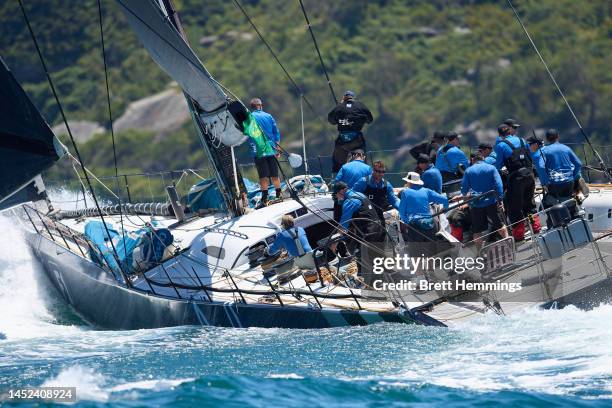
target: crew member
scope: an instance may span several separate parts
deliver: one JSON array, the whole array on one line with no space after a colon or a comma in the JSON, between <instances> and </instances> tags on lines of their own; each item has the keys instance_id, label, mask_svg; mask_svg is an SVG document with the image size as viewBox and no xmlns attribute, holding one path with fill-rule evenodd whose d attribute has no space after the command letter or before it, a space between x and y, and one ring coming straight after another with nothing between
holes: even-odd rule
<instances>
[{"instance_id":1,"label":"crew member","mask_svg":"<svg viewBox=\"0 0 612 408\"><path fill-rule=\"evenodd\" d=\"M495 146L496 162L495 166L498 170L505 166L508 172L507 193L507 214L512 226L512 234L517 242L524 240L525 224L520 220L529 219L536 234L540 231L540 222L537 215L533 216L536 211L534 199L535 181L532 170L533 164L531 153L524 140L512 134L514 128L502 122L498 127L499 141Z\"/></svg>"},{"instance_id":2,"label":"crew member","mask_svg":"<svg viewBox=\"0 0 612 408\"><path fill-rule=\"evenodd\" d=\"M289 255L294 257L303 255L308 252L312 251L305 232L302 227L295 227L294 222L294 218L290 215L284 215L281 219L281 225L284 230L277 234L273 243L269 248L268 253L273 255L278 253L281 249L285 249Z\"/></svg>"},{"instance_id":3,"label":"crew member","mask_svg":"<svg viewBox=\"0 0 612 408\"><path fill-rule=\"evenodd\" d=\"M346 183L351 189L358 180L366 176L370 176L372 173L372 167L365 163L365 153L362 149L358 149L351 152L350 161L342 166L336 176L334 181L338 182L341 181Z\"/></svg>"},{"instance_id":4,"label":"crew member","mask_svg":"<svg viewBox=\"0 0 612 408\"><path fill-rule=\"evenodd\" d=\"M481 240L480 238L487 230L490 226L492 232L498 231L503 238L507 237L507 232L504 225L503 204L503 187L501 177L495 166L485 162L482 154L479 152L471 154L471 159L472 165L466 170L462 180L461 192L464 197L470 198L479 196L483 196L470 202L471 223L475 241L480 244Z\"/></svg>"},{"instance_id":5,"label":"crew member","mask_svg":"<svg viewBox=\"0 0 612 408\"><path fill-rule=\"evenodd\" d=\"M259 127L252 127L248 138L258 174L262 195L260 206L265 206L268 200L269 178L275 187L276 198L281 198L281 188L277 158L279 156L278 152L278 148L280 141L280 133L277 127L276 122L270 114L262 110L263 105L260 98L254 98L250 101L250 105L253 110L252 114Z\"/></svg>"},{"instance_id":6,"label":"crew member","mask_svg":"<svg viewBox=\"0 0 612 408\"><path fill-rule=\"evenodd\" d=\"M518 131L518 128L522 126L514 119L510 118L506 119L502 123L510 127L509 134L512 135L517 135Z\"/></svg>"},{"instance_id":7,"label":"crew member","mask_svg":"<svg viewBox=\"0 0 612 408\"><path fill-rule=\"evenodd\" d=\"M339 202L342 202L342 215L340 221L341 226L347 230L351 229L356 236L366 241L375 241L380 242L384 240L385 234L385 229L380 223L378 215L371 201L362 193L351 190L345 182L340 181L334 184L334 192Z\"/></svg>"},{"instance_id":8,"label":"crew member","mask_svg":"<svg viewBox=\"0 0 612 408\"><path fill-rule=\"evenodd\" d=\"M363 193L372 203L381 221L381 225L385 225L385 221L383 212L394 208L399 209L399 198L394 194L392 184L383 178L386 170L385 164L381 161L377 161L373 163L373 173L368 176L364 176L355 183L352 189L357 192Z\"/></svg>"},{"instance_id":9,"label":"crew member","mask_svg":"<svg viewBox=\"0 0 612 408\"><path fill-rule=\"evenodd\" d=\"M445 196L427 188L423 187L424 183L418 173L414 172L410 172L403 179L406 183L407 188L402 191L400 199L400 207L399 211L400 217L406 228L406 233L403 232L405 241L410 242L429 242L435 240L435 235L438 229L430 210L430 203L442 204L444 208L448 208L448 200Z\"/></svg>"},{"instance_id":10,"label":"crew member","mask_svg":"<svg viewBox=\"0 0 612 408\"><path fill-rule=\"evenodd\" d=\"M426 141L422 143L411 148L409 152L417 161L421 154L427 155L430 159L431 163L435 163L438 149L444 144L446 134L441 131L435 131L431 140L432 141Z\"/></svg>"},{"instance_id":11,"label":"crew member","mask_svg":"<svg viewBox=\"0 0 612 408\"><path fill-rule=\"evenodd\" d=\"M483 142L485 143L480 143L478 147L478 151L482 156L484 158L484 162L493 165L495 165L497 156L494 150L493 151L493 146L489 143Z\"/></svg>"},{"instance_id":12,"label":"crew member","mask_svg":"<svg viewBox=\"0 0 612 408\"><path fill-rule=\"evenodd\" d=\"M349 152L358 149L366 150L366 142L362 132L364 124L373 122L373 117L369 109L362 103L355 99L355 93L352 91L346 91L341 101L328 115L328 122L337 126L339 136L335 142L335 146L332 158L332 173L337 173L346 162Z\"/></svg>"},{"instance_id":13,"label":"crew member","mask_svg":"<svg viewBox=\"0 0 612 408\"><path fill-rule=\"evenodd\" d=\"M459 147L461 136L454 132L450 132L447 136L447 144L440 148L437 153L435 166L441 173L444 184L456 180L461 180L464 171L469 164L467 157L463 151ZM444 186L444 191L448 194L458 191L460 186L458 182L456 185L452 183Z\"/></svg>"},{"instance_id":14,"label":"crew member","mask_svg":"<svg viewBox=\"0 0 612 408\"><path fill-rule=\"evenodd\" d=\"M566 145L559 142L559 132L555 129L549 129L546 133L546 139L548 144L542 148L542 155L541 166L543 166L542 172L546 180L541 180L546 190L542 203L544 208L548 208L558 203L563 202L569 199L573 196L574 186L574 182L580 178L582 164L572 149ZM575 203L569 206L572 216L576 216L576 208Z\"/></svg>"},{"instance_id":15,"label":"crew member","mask_svg":"<svg viewBox=\"0 0 612 408\"><path fill-rule=\"evenodd\" d=\"M429 156L425 154L420 154L417 160L418 173L420 173L422 181L424 182L424 187L432 190L438 193L442 193L442 176L439 170L432 164Z\"/></svg>"},{"instance_id":16,"label":"crew member","mask_svg":"<svg viewBox=\"0 0 612 408\"><path fill-rule=\"evenodd\" d=\"M543 144L542 140L533 135L526 139L527 142L532 155L532 159L534 164L535 175L537 176L540 182L543 187L543 180L547 179L544 169L543 161L541 152L542 150Z\"/></svg>"}]
</instances>

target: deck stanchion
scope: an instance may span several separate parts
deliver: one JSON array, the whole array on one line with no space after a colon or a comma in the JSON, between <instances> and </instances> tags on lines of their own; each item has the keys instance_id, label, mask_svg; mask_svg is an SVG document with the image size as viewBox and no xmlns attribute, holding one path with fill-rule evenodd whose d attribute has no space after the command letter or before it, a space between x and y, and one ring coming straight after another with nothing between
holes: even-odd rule
<instances>
[{"instance_id":1,"label":"deck stanchion","mask_svg":"<svg viewBox=\"0 0 612 408\"><path fill-rule=\"evenodd\" d=\"M360 304L351 288L349 287L348 282L346 279L346 276L343 276L343 279L346 285L349 290L349 291L353 297L353 298L357 305L359 309L359 310L363 310L363 309Z\"/></svg>"},{"instance_id":2,"label":"deck stanchion","mask_svg":"<svg viewBox=\"0 0 612 408\"><path fill-rule=\"evenodd\" d=\"M267 276L264 277L276 297L278 301L281 306L285 306L284 305L280 297L280 296L274 288L272 284Z\"/></svg>"},{"instance_id":3,"label":"deck stanchion","mask_svg":"<svg viewBox=\"0 0 612 408\"><path fill-rule=\"evenodd\" d=\"M51 232L46 224L42 218L39 212L35 209L33 209L37 215L43 225L50 237L54 242L56 241L51 233Z\"/></svg>"},{"instance_id":4,"label":"deck stanchion","mask_svg":"<svg viewBox=\"0 0 612 408\"><path fill-rule=\"evenodd\" d=\"M193 266L191 266L193 272L198 282L203 290L209 301L210 302L212 302L212 299L205 286L198 275Z\"/></svg>"},{"instance_id":5,"label":"deck stanchion","mask_svg":"<svg viewBox=\"0 0 612 408\"><path fill-rule=\"evenodd\" d=\"M68 250L71 251L71 249L61 230L57 227L57 223L56 222L52 220L53 223L56 231L60 234L60 236L65 244Z\"/></svg>"},{"instance_id":6,"label":"deck stanchion","mask_svg":"<svg viewBox=\"0 0 612 408\"><path fill-rule=\"evenodd\" d=\"M127 175L124 175L125 186L128 198L128 203L132 203L131 195L130 193L128 180Z\"/></svg>"},{"instance_id":7,"label":"deck stanchion","mask_svg":"<svg viewBox=\"0 0 612 408\"><path fill-rule=\"evenodd\" d=\"M176 294L179 299L182 299L176 287L170 277L170 276L162 263L160 265L166 276L169 282L174 290Z\"/></svg>"},{"instance_id":8,"label":"deck stanchion","mask_svg":"<svg viewBox=\"0 0 612 408\"><path fill-rule=\"evenodd\" d=\"M310 285L307 281L306 284L309 290L316 302L319 307L319 309L322 309L322 306L318 299L317 295L315 294Z\"/></svg>"},{"instance_id":9,"label":"deck stanchion","mask_svg":"<svg viewBox=\"0 0 612 408\"><path fill-rule=\"evenodd\" d=\"M33 221L27 210L27 206L24 205L23 208L25 213L32 225L34 229L37 234L40 234L40 232Z\"/></svg>"},{"instance_id":10,"label":"deck stanchion","mask_svg":"<svg viewBox=\"0 0 612 408\"><path fill-rule=\"evenodd\" d=\"M227 270L226 269L225 273L230 279L236 290L240 296L242 300L242 302L246 304L247 303L241 291L234 281L233 277L229 271Z\"/></svg>"}]
</instances>

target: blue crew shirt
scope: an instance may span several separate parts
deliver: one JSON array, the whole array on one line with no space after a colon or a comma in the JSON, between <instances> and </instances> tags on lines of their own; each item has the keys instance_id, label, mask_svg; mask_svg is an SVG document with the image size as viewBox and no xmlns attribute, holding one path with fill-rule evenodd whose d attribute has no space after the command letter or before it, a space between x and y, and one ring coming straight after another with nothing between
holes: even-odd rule
<instances>
[{"instance_id":1,"label":"blue crew shirt","mask_svg":"<svg viewBox=\"0 0 612 408\"><path fill-rule=\"evenodd\" d=\"M271 143L274 148L280 143L281 136L279 131L275 120L272 115L259 109L252 112L253 116L262 130L264 134L269 139ZM248 138L251 149L252 157L256 157L256 146L254 142L249 138Z\"/></svg>"},{"instance_id":2,"label":"blue crew shirt","mask_svg":"<svg viewBox=\"0 0 612 408\"><path fill-rule=\"evenodd\" d=\"M505 161L511 157L513 149L506 143L502 141L503 139L499 138L494 148L494 151L496 155L495 167L499 170L504 166ZM529 145L522 139L516 136L512 135L513 136L507 136L506 140L512 144L515 148L519 148L521 145L521 139L525 147L529 152Z\"/></svg>"},{"instance_id":3,"label":"blue crew shirt","mask_svg":"<svg viewBox=\"0 0 612 408\"><path fill-rule=\"evenodd\" d=\"M572 182L581 176L581 171L582 163L570 147L558 142L546 145L542 149L542 158L538 165L543 173L546 180L539 179L543 185L553 184L562 184Z\"/></svg>"},{"instance_id":4,"label":"blue crew shirt","mask_svg":"<svg viewBox=\"0 0 612 408\"><path fill-rule=\"evenodd\" d=\"M541 185L546 185L548 182L548 177L546 173L543 157L541 153L542 149L540 147L539 149L531 153L533 162Z\"/></svg>"},{"instance_id":5,"label":"blue crew shirt","mask_svg":"<svg viewBox=\"0 0 612 408\"><path fill-rule=\"evenodd\" d=\"M336 176L335 181L337 182L342 181L346 183L351 190L355 184L360 178L372 175L372 168L361 160L357 159L343 165L340 170Z\"/></svg>"},{"instance_id":6,"label":"blue crew shirt","mask_svg":"<svg viewBox=\"0 0 612 408\"><path fill-rule=\"evenodd\" d=\"M488 164L494 165L496 164L497 156L496 152L493 150L485 159L484 157L484 162Z\"/></svg>"},{"instance_id":7,"label":"blue crew shirt","mask_svg":"<svg viewBox=\"0 0 612 408\"><path fill-rule=\"evenodd\" d=\"M293 227L288 230L285 230L277 234L275 240L269 249L269 254L275 254L283 248L287 251L290 256L299 256L299 252L294 239L290 233L296 234L305 252L310 252L312 251L306 235L304 229L300 227Z\"/></svg>"},{"instance_id":8,"label":"blue crew shirt","mask_svg":"<svg viewBox=\"0 0 612 408\"><path fill-rule=\"evenodd\" d=\"M439 170L431 163L428 168L421 174L421 178L424 183L423 187L428 188L438 193L442 193L442 176Z\"/></svg>"},{"instance_id":9,"label":"blue crew shirt","mask_svg":"<svg viewBox=\"0 0 612 408\"><path fill-rule=\"evenodd\" d=\"M444 154L444 150L448 144L438 149L435 166L440 172L457 173L460 164L467 168L469 164L468 158L462 150L456 146L450 147Z\"/></svg>"},{"instance_id":10,"label":"blue crew shirt","mask_svg":"<svg viewBox=\"0 0 612 408\"><path fill-rule=\"evenodd\" d=\"M380 189L385 188L388 202L396 209L399 209L399 198L394 194L392 185L387 181L383 178L378 182L375 181L371 175L369 176L363 177L358 180L353 187L353 191L365 194L365 191L368 186L373 188Z\"/></svg>"},{"instance_id":11,"label":"blue crew shirt","mask_svg":"<svg viewBox=\"0 0 612 408\"><path fill-rule=\"evenodd\" d=\"M345 228L348 229L351 219L353 215L361 206L364 199L366 199L365 195L359 192L348 189L345 194L345 198L342 204L342 215L340 220L340 224Z\"/></svg>"},{"instance_id":12,"label":"blue crew shirt","mask_svg":"<svg viewBox=\"0 0 612 408\"><path fill-rule=\"evenodd\" d=\"M473 201L471 205L478 208L486 207L503 200L503 187L500 175L496 167L483 161L478 161L468 168L465 172L462 180L461 191L464 196L471 193L474 197L488 192L492 190L496 192L497 196L490 194L478 200Z\"/></svg>"},{"instance_id":13,"label":"blue crew shirt","mask_svg":"<svg viewBox=\"0 0 612 408\"><path fill-rule=\"evenodd\" d=\"M441 204L446 208L448 208L448 200L445 196L430 189L422 187L418 187L414 188L407 188L402 191L400 203L399 213L402 221L408 224L418 219L425 218L430 218L431 214L429 205L431 202Z\"/></svg>"}]
</instances>

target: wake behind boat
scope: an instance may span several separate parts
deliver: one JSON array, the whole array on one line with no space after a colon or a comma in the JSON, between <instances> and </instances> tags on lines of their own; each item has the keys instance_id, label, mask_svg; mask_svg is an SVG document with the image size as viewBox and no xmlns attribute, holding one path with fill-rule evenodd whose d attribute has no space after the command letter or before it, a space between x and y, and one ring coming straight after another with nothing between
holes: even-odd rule
<instances>
[{"instance_id":1,"label":"wake behind boat","mask_svg":"<svg viewBox=\"0 0 612 408\"><path fill-rule=\"evenodd\" d=\"M528 305L559 307L570 303L586 308L609 300L612 294L612 275L606 259L610 252L609 193L606 185L584 201L586 218L567 218L558 207L544 210L539 215L554 219L550 226L539 232L530 231L520 243L509 237L481 246L475 241L460 242L443 227L435 238L447 258L457 259L466 255L481 254L487 263L481 274L469 283L521 283L520 293L499 291L486 286L475 290L429 287L407 293L394 287L400 270L384 273L386 289L377 290L366 275L374 257L414 255L412 246L401 237L402 223L393 211L385 213L385 248L376 247L353 232L344 230L334 219L334 200L322 183L313 189L314 177L308 174L287 184L287 195L283 200L258 209L249 208L244 181L234 155L234 147L245 140L243 124L250 114L240 101L230 99L189 47L175 10L169 1L118 1L133 28L153 58L184 90L194 123L215 174L210 195L218 196L220 205L194 209L181 200L173 186L167 186L168 201L161 203L124 203L108 206L100 205L91 186L90 175L74 143L75 161L81 169L96 206L69 211L54 210L37 176L65 152L5 66L0 79L8 90L2 101L20 101L4 120L15 127L6 139L18 141L3 147L5 156L18 153L17 162L8 166L0 203L17 215L28 232L28 241L47 276L68 303L86 320L97 327L124 329L148 328L191 324L236 327L316 328L391 322L446 326L489 311L507 315ZM279 231L282 218L288 215L303 229L314 251L283 259L267 252ZM444 280L460 281L463 275L439 267L417 273L417 278L432 283ZM360 251L336 251L346 237L360 245ZM443 226L447 211L435 210ZM23 162L32 166L24 173ZM35 117L37 129L28 118ZM301 193L295 188L301 182Z\"/></svg>"}]
</instances>

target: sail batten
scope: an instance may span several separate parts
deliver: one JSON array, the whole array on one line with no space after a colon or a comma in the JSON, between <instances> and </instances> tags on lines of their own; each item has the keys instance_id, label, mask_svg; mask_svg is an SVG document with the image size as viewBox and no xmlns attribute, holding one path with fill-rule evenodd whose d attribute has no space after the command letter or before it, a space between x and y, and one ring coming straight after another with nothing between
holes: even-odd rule
<instances>
[{"instance_id":1,"label":"sail batten","mask_svg":"<svg viewBox=\"0 0 612 408\"><path fill-rule=\"evenodd\" d=\"M30 100L2 59L0 57L0 209L5 208L9 200L13 204L30 200L33 194L15 194L20 190L29 185L43 171L51 167L65 152L61 144L54 135L51 129Z\"/></svg>"}]
</instances>

